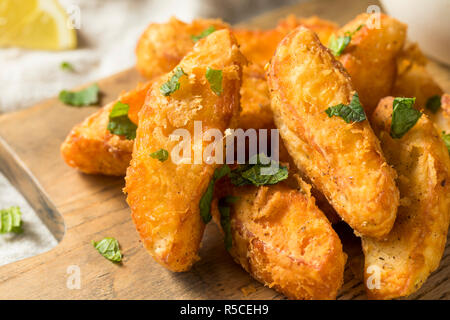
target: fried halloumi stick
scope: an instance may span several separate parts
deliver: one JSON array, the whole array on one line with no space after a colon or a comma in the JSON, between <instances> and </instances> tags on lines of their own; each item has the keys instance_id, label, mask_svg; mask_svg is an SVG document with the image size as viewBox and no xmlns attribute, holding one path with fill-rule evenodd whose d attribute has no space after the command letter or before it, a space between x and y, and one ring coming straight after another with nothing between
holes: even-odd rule
<instances>
[{"instance_id":1,"label":"fried halloumi stick","mask_svg":"<svg viewBox=\"0 0 450 320\"><path fill-rule=\"evenodd\" d=\"M406 36L406 25L386 15L381 14L379 23L379 27L371 21L372 17L368 14L361 14L341 28L337 35L342 35L346 32L353 32L361 26L363 27L353 35L350 43L338 59L343 65L351 77L353 86L358 93L361 101L366 111L366 114L370 116L377 105L380 99L390 94L395 81L397 69L397 56L400 52L404 44Z\"/></svg>"},{"instance_id":2,"label":"fried halloumi stick","mask_svg":"<svg viewBox=\"0 0 450 320\"><path fill-rule=\"evenodd\" d=\"M379 288L374 287L377 282L370 281L372 288L367 288L367 293L370 298L383 299L390 299L409 295L418 290L425 281L431 272L438 268L445 246L450 217L450 160L448 152L438 132L426 115L422 116L413 128L400 139L391 139L390 132L393 98L387 97L382 99L373 116L374 129L381 141L382 148L389 162L398 172L398 182L401 198L397 219L393 228L387 236L380 240L364 237L362 241L365 258L365 271L366 285L369 277L374 276L379 272Z\"/></svg>"},{"instance_id":3,"label":"fried halloumi stick","mask_svg":"<svg viewBox=\"0 0 450 320\"><path fill-rule=\"evenodd\" d=\"M274 128L273 115L270 105L270 96L264 69L260 66L256 64L251 64L243 68L243 76L242 85L240 90L241 98L241 110L238 122L238 128L247 129L251 128L258 129L264 129Z\"/></svg>"},{"instance_id":4,"label":"fried halloumi stick","mask_svg":"<svg viewBox=\"0 0 450 320\"><path fill-rule=\"evenodd\" d=\"M243 54L248 60L262 67L264 67L269 61L273 55L279 42L290 32L301 25L310 29L316 32L322 42L326 43L331 35L339 30L337 25L331 22L314 16L309 18L296 18L293 14L284 19L280 20L276 28L267 30L252 30L241 28L233 29Z\"/></svg>"},{"instance_id":5,"label":"fried halloumi stick","mask_svg":"<svg viewBox=\"0 0 450 320\"><path fill-rule=\"evenodd\" d=\"M293 299L334 299L343 282L343 275L346 258L339 238L322 212L317 208L308 188L303 189L299 186L295 189L283 182L276 185L258 187L250 186L238 187L230 186L225 189L228 195L236 196L237 200L231 207L230 214L232 242L230 253L235 261L239 264L257 280ZM220 226L220 214L215 199L212 209L215 222ZM222 188L219 193L225 193Z\"/></svg>"},{"instance_id":6,"label":"fried halloumi stick","mask_svg":"<svg viewBox=\"0 0 450 320\"><path fill-rule=\"evenodd\" d=\"M425 111L430 116L431 114L425 108L427 100L431 97L437 95L441 96L443 92L442 88L436 83L426 69L426 65L428 61L421 51L419 47L416 43L407 43L397 57L397 66L398 72L394 86L392 90L392 96L405 97L415 97L415 106Z\"/></svg>"},{"instance_id":7,"label":"fried halloumi stick","mask_svg":"<svg viewBox=\"0 0 450 320\"><path fill-rule=\"evenodd\" d=\"M219 19L197 19L192 21L192 23L185 23L173 17L166 23L153 23L149 25L139 39L136 49L137 62L136 67L141 74L150 79L165 73L173 69L187 53L191 51L194 45L193 36L197 36L207 29L212 27L216 30L230 27Z\"/></svg>"},{"instance_id":8,"label":"fried halloumi stick","mask_svg":"<svg viewBox=\"0 0 450 320\"><path fill-rule=\"evenodd\" d=\"M155 260L172 271L187 271L198 258L197 253L205 226L200 215L199 203L218 165L205 163L195 164L178 164L171 158L163 162L153 158L150 154L162 148L170 152L178 143L169 137L177 129L186 129L194 137L194 121L202 121L202 134L212 128L224 131L230 126L235 125L239 110L239 90L241 82L241 72L245 59L239 51L237 43L229 30L222 30L213 33L197 43L192 52L185 56L178 66L188 75L181 77L179 89L169 96L164 96L160 91L160 86L171 78L172 73L167 74L156 81L149 92L145 105L139 114L139 124L130 166L127 170L126 185L127 201L132 211L132 217L145 247ZM217 96L211 89L205 75L207 67L222 71L223 78L222 82L223 92ZM209 143L203 141L203 148ZM190 145L193 151L195 145Z\"/></svg>"},{"instance_id":9,"label":"fried halloumi stick","mask_svg":"<svg viewBox=\"0 0 450 320\"><path fill-rule=\"evenodd\" d=\"M268 81L272 99L272 107L276 124L287 148L298 168L327 198L342 218L360 234L381 237L389 232L395 220L399 199L399 193L395 183L395 172L385 161L379 143L368 122L347 123L340 117L330 117L324 112L327 108L341 103L348 104L354 93L350 78L341 65L321 43L315 34L306 28L300 27L286 37L279 45L268 70Z\"/></svg>"},{"instance_id":10,"label":"fried halloumi stick","mask_svg":"<svg viewBox=\"0 0 450 320\"><path fill-rule=\"evenodd\" d=\"M125 173L131 159L131 154L133 146L133 140L128 140L124 137L113 134L107 130L109 119L109 115L115 103L118 101L129 105L130 109L130 119L137 124L137 114L144 102L148 90L151 86L151 82L143 84L139 84L137 88L128 92L124 93L119 96L118 100L108 104L73 128L61 146L61 153L63 158L67 164L78 169L83 172L89 174L100 174L116 176L123 176Z\"/></svg>"},{"instance_id":11,"label":"fried halloumi stick","mask_svg":"<svg viewBox=\"0 0 450 320\"><path fill-rule=\"evenodd\" d=\"M397 59L398 73L392 92L392 96L405 97L415 97L415 107L426 113L429 118L443 131L450 131L450 96L444 93L443 90L426 69L427 60L416 43L405 45ZM428 100L436 96L441 96L441 108L436 111L431 110L426 107Z\"/></svg>"},{"instance_id":12,"label":"fried halloumi stick","mask_svg":"<svg viewBox=\"0 0 450 320\"><path fill-rule=\"evenodd\" d=\"M450 131L450 100L448 94L444 94L442 88L438 85L427 71L425 66L414 64L406 71L398 76L394 87L392 93L393 96L407 97L415 97L415 107L426 113L429 118L443 131ZM427 101L434 96L441 96L441 108L435 112L434 112L426 107Z\"/></svg>"},{"instance_id":13,"label":"fried halloumi stick","mask_svg":"<svg viewBox=\"0 0 450 320\"><path fill-rule=\"evenodd\" d=\"M282 31L286 34L290 32L301 25L315 32L322 44L327 45L331 36L339 31L339 26L333 22L328 20L322 19L316 16L312 16L307 18L298 18L292 14L283 19L279 22L277 26L277 30Z\"/></svg>"},{"instance_id":14,"label":"fried halloumi stick","mask_svg":"<svg viewBox=\"0 0 450 320\"><path fill-rule=\"evenodd\" d=\"M435 82L424 66L414 64L406 71L398 75L392 91L393 96L406 97L415 97L416 99L415 105L420 108L425 108L426 103L429 98L435 95L442 95L443 91L439 85Z\"/></svg>"}]
</instances>

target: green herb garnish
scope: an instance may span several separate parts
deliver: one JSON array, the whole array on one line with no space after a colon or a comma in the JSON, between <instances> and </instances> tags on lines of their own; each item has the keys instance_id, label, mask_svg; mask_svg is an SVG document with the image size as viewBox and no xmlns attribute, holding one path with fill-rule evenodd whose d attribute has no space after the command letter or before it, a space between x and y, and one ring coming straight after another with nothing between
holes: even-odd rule
<instances>
[{"instance_id":1,"label":"green herb garnish","mask_svg":"<svg viewBox=\"0 0 450 320\"><path fill-rule=\"evenodd\" d=\"M230 196L226 196L222 198L221 198L218 203L218 207L220 214L220 223L225 235L224 239L224 243L227 250L230 250L232 246L231 220L230 213L230 209L229 205L234 204L238 199L238 197Z\"/></svg>"},{"instance_id":2,"label":"green herb garnish","mask_svg":"<svg viewBox=\"0 0 450 320\"><path fill-rule=\"evenodd\" d=\"M446 132L444 130L442 133L442 139L443 139L446 146L448 150L448 151L450 155L450 133L448 134L444 133Z\"/></svg>"},{"instance_id":3,"label":"green herb garnish","mask_svg":"<svg viewBox=\"0 0 450 320\"><path fill-rule=\"evenodd\" d=\"M222 70L216 70L209 67L207 67L206 74L206 78L208 81L210 85L211 90L217 95L218 95L219 97L223 90L222 85L222 81L223 77Z\"/></svg>"},{"instance_id":4,"label":"green herb garnish","mask_svg":"<svg viewBox=\"0 0 450 320\"><path fill-rule=\"evenodd\" d=\"M199 41L201 39L206 37L217 30L215 28L214 26L211 26L201 32L200 34L196 35L191 35L191 39L195 42Z\"/></svg>"},{"instance_id":5,"label":"green herb garnish","mask_svg":"<svg viewBox=\"0 0 450 320\"><path fill-rule=\"evenodd\" d=\"M179 80L183 75L187 75L183 70L182 68L178 67L175 70L174 74L172 75L171 79L166 82L160 87L160 91L164 96L168 96L176 91L180 88L180 84Z\"/></svg>"},{"instance_id":6,"label":"green herb garnish","mask_svg":"<svg viewBox=\"0 0 450 320\"><path fill-rule=\"evenodd\" d=\"M169 154L167 150L161 148L161 149L150 154L151 157L160 161L163 162L167 160L169 156Z\"/></svg>"},{"instance_id":7,"label":"green herb garnish","mask_svg":"<svg viewBox=\"0 0 450 320\"><path fill-rule=\"evenodd\" d=\"M200 214L204 222L207 223L211 220L211 204L214 192L214 185L218 180L227 175L230 177L231 183L237 186L250 185L260 186L265 185L272 185L284 180L288 177L288 172L287 167L280 166L278 162L272 160L262 153L252 157L249 164L241 165L239 167L232 171L228 165L224 165L220 168L216 169L208 186L200 201Z\"/></svg>"},{"instance_id":8,"label":"green herb garnish","mask_svg":"<svg viewBox=\"0 0 450 320\"><path fill-rule=\"evenodd\" d=\"M68 62L62 62L60 66L61 69L65 71L74 72L75 70L73 66L73 65Z\"/></svg>"},{"instance_id":9,"label":"green herb garnish","mask_svg":"<svg viewBox=\"0 0 450 320\"><path fill-rule=\"evenodd\" d=\"M21 212L19 207L15 206L9 208L0 210L0 234L8 233L11 232L16 233L20 233L23 231L22 228Z\"/></svg>"},{"instance_id":10,"label":"green herb garnish","mask_svg":"<svg viewBox=\"0 0 450 320\"><path fill-rule=\"evenodd\" d=\"M215 170L212 178L209 183L207 188L201 199L199 204L200 210L200 214L205 224L209 222L212 218L211 213L211 203L213 198L214 190L214 186L216 181L229 174L231 170L228 165L223 165L223 166Z\"/></svg>"},{"instance_id":11,"label":"green herb garnish","mask_svg":"<svg viewBox=\"0 0 450 320\"><path fill-rule=\"evenodd\" d=\"M401 138L414 126L422 115L421 112L413 108L415 102L415 98L404 98L396 97L393 102L393 110L392 115L391 130L390 134L392 138L397 139Z\"/></svg>"},{"instance_id":12,"label":"green herb garnish","mask_svg":"<svg viewBox=\"0 0 450 320\"><path fill-rule=\"evenodd\" d=\"M67 105L78 106L86 106L98 103L99 92L99 88L97 84L94 84L82 90L77 92L69 91L64 90L59 93L59 100Z\"/></svg>"},{"instance_id":13,"label":"green herb garnish","mask_svg":"<svg viewBox=\"0 0 450 320\"><path fill-rule=\"evenodd\" d=\"M113 107L110 113L109 118L109 122L107 128L112 134L120 135L125 136L128 140L132 140L136 138L136 134L137 126L129 119L128 115L129 109L129 105L122 103L119 100Z\"/></svg>"},{"instance_id":14,"label":"green herb garnish","mask_svg":"<svg viewBox=\"0 0 450 320\"><path fill-rule=\"evenodd\" d=\"M346 123L355 122L360 122L366 120L366 116L363 108L360 102L358 94L355 92L349 105L339 104L335 106L330 107L324 111L329 117L336 116L343 118Z\"/></svg>"},{"instance_id":15,"label":"green herb garnish","mask_svg":"<svg viewBox=\"0 0 450 320\"><path fill-rule=\"evenodd\" d=\"M433 113L435 113L440 109L441 105L441 97L438 95L434 95L427 100L426 104L426 108L432 112Z\"/></svg>"},{"instance_id":16,"label":"green herb garnish","mask_svg":"<svg viewBox=\"0 0 450 320\"><path fill-rule=\"evenodd\" d=\"M93 246L97 249L97 251L107 259L114 262L120 262L122 259L122 255L120 250L118 241L114 238L110 237L107 237L98 242L92 241Z\"/></svg>"},{"instance_id":17,"label":"green herb garnish","mask_svg":"<svg viewBox=\"0 0 450 320\"><path fill-rule=\"evenodd\" d=\"M241 165L232 171L229 175L232 184L236 186L251 185L259 186L268 185L273 185L288 178L288 171L287 167L282 166L277 162L268 158L265 154L262 153L258 155L255 155L250 159L249 164Z\"/></svg>"},{"instance_id":18,"label":"green herb garnish","mask_svg":"<svg viewBox=\"0 0 450 320\"><path fill-rule=\"evenodd\" d=\"M346 31L343 36L336 38L334 34L330 37L329 44L329 48L332 52L334 56L340 56L351 41L352 36L364 26L365 25L359 25L357 29L352 32Z\"/></svg>"}]
</instances>

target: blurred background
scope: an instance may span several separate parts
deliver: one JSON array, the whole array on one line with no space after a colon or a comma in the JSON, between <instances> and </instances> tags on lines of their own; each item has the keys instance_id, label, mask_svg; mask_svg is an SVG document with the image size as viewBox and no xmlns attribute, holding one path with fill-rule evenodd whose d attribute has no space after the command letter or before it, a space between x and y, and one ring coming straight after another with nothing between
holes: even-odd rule
<instances>
[{"instance_id":1,"label":"blurred background","mask_svg":"<svg viewBox=\"0 0 450 320\"><path fill-rule=\"evenodd\" d=\"M108 76L134 65L135 61L134 51L139 35L150 22L165 22L173 15L186 22L199 17L221 18L229 23L234 24L271 9L300 2L303 0L137 0L54 0L59 2L68 13L76 16L79 29L77 30L78 44L76 50L58 51L27 50L18 48L0 48L0 113L26 108L44 99L57 95L60 90L71 88ZM67 62L74 66L74 72L63 72L60 67L62 62ZM12 0L17 4L36 0ZM5 4L7 0L0 0L0 10ZM0 14L0 38L3 19Z\"/></svg>"}]
</instances>

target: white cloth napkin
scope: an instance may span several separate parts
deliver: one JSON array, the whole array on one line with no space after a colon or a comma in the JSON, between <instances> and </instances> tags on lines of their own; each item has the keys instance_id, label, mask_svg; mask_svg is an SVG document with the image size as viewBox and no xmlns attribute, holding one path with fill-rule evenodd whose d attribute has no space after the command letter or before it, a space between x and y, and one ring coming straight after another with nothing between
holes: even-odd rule
<instances>
[{"instance_id":1,"label":"white cloth napkin","mask_svg":"<svg viewBox=\"0 0 450 320\"><path fill-rule=\"evenodd\" d=\"M19 234L12 233L4 234L0 234L0 266L12 262L36 255L36 254L45 252L56 246L57 241L20 193L10 185L9 181L0 172L0 202L1 208L8 208L12 206L19 206L22 213L22 226L23 232Z\"/></svg>"}]
</instances>

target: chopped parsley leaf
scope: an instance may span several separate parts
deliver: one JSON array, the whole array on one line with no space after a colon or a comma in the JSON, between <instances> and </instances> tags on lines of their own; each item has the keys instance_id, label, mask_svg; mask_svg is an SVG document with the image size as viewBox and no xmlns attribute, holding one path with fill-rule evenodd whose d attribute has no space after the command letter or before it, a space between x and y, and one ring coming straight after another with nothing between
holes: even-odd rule
<instances>
[{"instance_id":1,"label":"chopped parsley leaf","mask_svg":"<svg viewBox=\"0 0 450 320\"><path fill-rule=\"evenodd\" d=\"M73 66L73 65L68 62L62 62L60 66L62 70L72 72L76 71L75 70Z\"/></svg>"},{"instance_id":2,"label":"chopped parsley leaf","mask_svg":"<svg viewBox=\"0 0 450 320\"><path fill-rule=\"evenodd\" d=\"M59 93L59 100L67 105L76 106L86 106L98 103L99 93L99 88L97 84L94 84L86 88L77 92L64 90Z\"/></svg>"},{"instance_id":3,"label":"chopped parsley leaf","mask_svg":"<svg viewBox=\"0 0 450 320\"><path fill-rule=\"evenodd\" d=\"M206 78L208 81L210 85L211 90L217 95L220 96L220 95L223 91L222 85L222 81L223 77L222 70L216 70L209 67L208 67L206 71Z\"/></svg>"},{"instance_id":4,"label":"chopped parsley leaf","mask_svg":"<svg viewBox=\"0 0 450 320\"><path fill-rule=\"evenodd\" d=\"M442 135L442 139L443 139L446 146L449 152L450 155L450 133L448 134L446 134L443 130Z\"/></svg>"},{"instance_id":5,"label":"chopped parsley leaf","mask_svg":"<svg viewBox=\"0 0 450 320\"><path fill-rule=\"evenodd\" d=\"M187 75L183 70L181 67L177 67L175 70L174 74L172 75L171 79L164 83L160 88L160 92L165 96L169 96L180 88L180 84L179 80L183 75Z\"/></svg>"},{"instance_id":6,"label":"chopped parsley leaf","mask_svg":"<svg viewBox=\"0 0 450 320\"><path fill-rule=\"evenodd\" d=\"M213 198L214 190L214 186L216 182L223 177L229 174L231 170L229 166L225 164L221 167L215 169L213 176L209 183L207 188L201 199L199 204L200 210L200 214L205 224L209 222L212 218L211 213L211 203Z\"/></svg>"},{"instance_id":7,"label":"chopped parsley leaf","mask_svg":"<svg viewBox=\"0 0 450 320\"><path fill-rule=\"evenodd\" d=\"M23 231L22 228L21 212L19 207L15 206L9 208L0 210L0 234L8 233L11 232L16 233L20 233Z\"/></svg>"},{"instance_id":8,"label":"chopped parsley leaf","mask_svg":"<svg viewBox=\"0 0 450 320\"><path fill-rule=\"evenodd\" d=\"M224 243L227 250L230 250L232 246L232 242L231 223L230 209L229 205L233 204L234 203L238 200L238 197L230 196L225 196L219 200L218 207L220 214L220 223L223 231L225 235L224 239Z\"/></svg>"},{"instance_id":9,"label":"chopped parsley leaf","mask_svg":"<svg viewBox=\"0 0 450 320\"><path fill-rule=\"evenodd\" d=\"M358 94L355 92L349 105L339 104L335 106L330 107L324 111L329 117L336 116L343 118L346 123L355 122L360 122L366 120L366 116L363 108L360 102Z\"/></svg>"},{"instance_id":10,"label":"chopped parsley leaf","mask_svg":"<svg viewBox=\"0 0 450 320\"><path fill-rule=\"evenodd\" d=\"M113 262L120 262L122 259L122 255L120 250L118 241L114 238L110 237L107 237L98 242L92 241L93 246L96 248L99 253L107 259Z\"/></svg>"},{"instance_id":11,"label":"chopped parsley leaf","mask_svg":"<svg viewBox=\"0 0 450 320\"><path fill-rule=\"evenodd\" d=\"M391 130L390 134L392 138L397 139L401 138L414 126L422 115L421 112L413 108L415 102L415 98L406 98L396 97L393 102L393 110L392 115Z\"/></svg>"},{"instance_id":12,"label":"chopped parsley leaf","mask_svg":"<svg viewBox=\"0 0 450 320\"><path fill-rule=\"evenodd\" d=\"M196 35L191 35L191 39L195 42L199 41L201 39L206 37L217 30L215 28L214 26L211 26L201 32L200 34Z\"/></svg>"},{"instance_id":13,"label":"chopped parsley leaf","mask_svg":"<svg viewBox=\"0 0 450 320\"><path fill-rule=\"evenodd\" d=\"M255 155L250 159L249 164L240 165L239 167L231 171L229 175L232 184L236 186L253 185L255 186L272 185L284 180L288 178L288 171L287 167L281 166L275 161L268 158L265 154L262 153L258 155Z\"/></svg>"},{"instance_id":14,"label":"chopped parsley leaf","mask_svg":"<svg viewBox=\"0 0 450 320\"><path fill-rule=\"evenodd\" d=\"M336 38L334 34L330 37L329 44L329 48L332 52L334 56L340 56L351 41L353 35L363 27L365 25L359 25L357 29L352 32L346 31L343 36Z\"/></svg>"},{"instance_id":15,"label":"chopped parsley leaf","mask_svg":"<svg viewBox=\"0 0 450 320\"><path fill-rule=\"evenodd\" d=\"M440 109L441 105L441 97L438 95L434 95L429 98L426 103L426 108L429 110L433 113L435 113Z\"/></svg>"},{"instance_id":16,"label":"chopped parsley leaf","mask_svg":"<svg viewBox=\"0 0 450 320\"><path fill-rule=\"evenodd\" d=\"M169 154L167 150L161 148L161 149L150 154L151 157L160 161L163 162L167 160L169 156Z\"/></svg>"},{"instance_id":17,"label":"chopped parsley leaf","mask_svg":"<svg viewBox=\"0 0 450 320\"><path fill-rule=\"evenodd\" d=\"M112 134L120 135L125 136L128 140L132 140L136 138L136 134L137 126L129 119L128 115L129 109L129 105L122 103L119 100L113 107L110 113L109 118L109 122L107 128Z\"/></svg>"}]
</instances>

